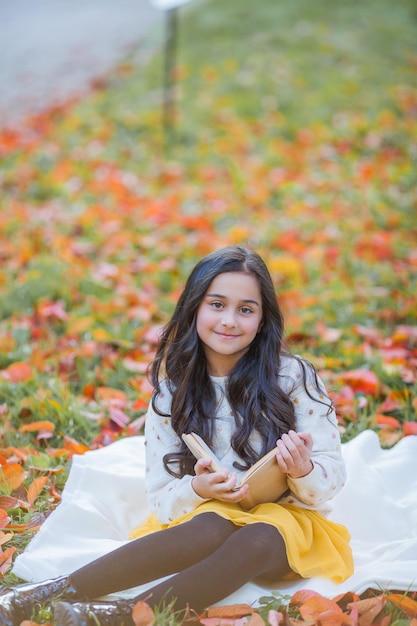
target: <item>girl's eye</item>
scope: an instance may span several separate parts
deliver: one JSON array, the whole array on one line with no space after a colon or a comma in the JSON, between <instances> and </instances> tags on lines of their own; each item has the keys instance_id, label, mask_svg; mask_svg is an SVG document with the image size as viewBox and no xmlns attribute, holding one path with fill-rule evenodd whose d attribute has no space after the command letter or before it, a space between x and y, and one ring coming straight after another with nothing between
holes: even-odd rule
<instances>
[{"instance_id":1,"label":"girl's eye","mask_svg":"<svg viewBox=\"0 0 417 626\"><path fill-rule=\"evenodd\" d=\"M246 306L241 308L241 312L245 314L249 314L252 313L252 309L248 307L247 308Z\"/></svg>"},{"instance_id":2,"label":"girl's eye","mask_svg":"<svg viewBox=\"0 0 417 626\"><path fill-rule=\"evenodd\" d=\"M213 308L219 309L223 307L222 303L217 301L214 302L212 302L211 305Z\"/></svg>"}]
</instances>

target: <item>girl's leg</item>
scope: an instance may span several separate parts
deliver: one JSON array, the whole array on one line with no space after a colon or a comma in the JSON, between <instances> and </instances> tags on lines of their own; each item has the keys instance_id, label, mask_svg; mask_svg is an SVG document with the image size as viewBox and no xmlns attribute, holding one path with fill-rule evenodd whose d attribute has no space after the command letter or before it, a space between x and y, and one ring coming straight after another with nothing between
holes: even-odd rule
<instances>
[{"instance_id":1,"label":"girl's leg","mask_svg":"<svg viewBox=\"0 0 417 626\"><path fill-rule=\"evenodd\" d=\"M186 569L207 557L226 541L237 529L231 522L211 512L200 514L188 522L135 540L79 569L70 575L71 584L80 595L93 599L111 593L137 586Z\"/></svg>"},{"instance_id":2,"label":"girl's leg","mask_svg":"<svg viewBox=\"0 0 417 626\"><path fill-rule=\"evenodd\" d=\"M239 528L232 534L213 552L181 572L154 587L149 591L137 597L134 601L145 600L154 607L164 601L168 602L175 598L175 610L187 609L187 605L199 613L212 604L229 595L244 584L257 578L274 581L281 578L290 571L284 540L274 526L262 523L256 523Z\"/></svg>"}]
</instances>

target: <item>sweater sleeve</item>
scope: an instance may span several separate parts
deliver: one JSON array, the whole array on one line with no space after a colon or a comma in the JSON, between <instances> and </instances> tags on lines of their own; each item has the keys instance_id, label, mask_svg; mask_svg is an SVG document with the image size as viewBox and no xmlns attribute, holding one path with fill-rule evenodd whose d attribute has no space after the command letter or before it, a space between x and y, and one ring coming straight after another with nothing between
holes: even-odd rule
<instances>
[{"instance_id":1,"label":"sweater sleeve","mask_svg":"<svg viewBox=\"0 0 417 626\"><path fill-rule=\"evenodd\" d=\"M148 411L145 426L146 458L146 468L145 483L148 503L151 510L162 524L167 524L176 518L195 509L201 503L206 501L198 496L193 489L191 483L193 476L187 474L181 478L175 478L166 471L163 464L163 458L166 453L178 452L181 444L180 440L171 427L170 418L158 415L150 405ZM168 414L170 409L170 392L164 387L158 399L158 407Z\"/></svg>"},{"instance_id":2,"label":"sweater sleeve","mask_svg":"<svg viewBox=\"0 0 417 626\"><path fill-rule=\"evenodd\" d=\"M290 490L295 497L307 506L319 507L332 498L341 490L345 483L346 477L346 472L341 450L341 443L336 416L333 408L329 411L330 400L321 379L317 377L320 391L317 391L314 379L314 373L308 363L304 362L306 374L306 389L303 383L302 366L296 359L291 359L284 377L284 386L288 386L287 390L294 406L296 418L296 428L298 432L309 432L313 439L312 459L313 465L312 471L304 477L288 480Z\"/></svg>"}]
</instances>

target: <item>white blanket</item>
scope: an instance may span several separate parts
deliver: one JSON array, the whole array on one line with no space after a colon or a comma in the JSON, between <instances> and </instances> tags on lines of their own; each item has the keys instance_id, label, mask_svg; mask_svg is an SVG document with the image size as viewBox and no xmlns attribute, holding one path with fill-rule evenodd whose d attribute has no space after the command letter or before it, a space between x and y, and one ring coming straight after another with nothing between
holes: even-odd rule
<instances>
[{"instance_id":1,"label":"white blanket","mask_svg":"<svg viewBox=\"0 0 417 626\"><path fill-rule=\"evenodd\" d=\"M366 431L342 447L348 473L348 480L344 489L333 501L332 519L346 525L351 532L355 571L351 578L338 586L322 577L283 584L278 591L290 596L301 588L312 589L330 598L346 591L362 592L370 587L378 589L417 590L417 436L410 436L402 439L393 449L382 450L377 436L373 431ZM74 457L69 477L62 495L62 502L45 522L24 553L17 557L13 572L27 581L38 581L69 573L99 556L124 544L130 530L139 524L148 514L144 488L144 437L131 437L119 441L105 448ZM245 603L254 604L261 595L271 595L271 590L252 584L247 584L217 604ZM117 595L131 596L152 586L144 585Z\"/></svg>"}]
</instances>

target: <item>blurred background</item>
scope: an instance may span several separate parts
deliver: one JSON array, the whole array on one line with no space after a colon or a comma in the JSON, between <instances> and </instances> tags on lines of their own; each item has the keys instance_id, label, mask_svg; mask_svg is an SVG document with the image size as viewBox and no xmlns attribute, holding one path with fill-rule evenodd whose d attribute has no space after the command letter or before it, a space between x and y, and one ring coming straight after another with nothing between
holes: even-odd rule
<instances>
[{"instance_id":1,"label":"blurred background","mask_svg":"<svg viewBox=\"0 0 417 626\"><path fill-rule=\"evenodd\" d=\"M45 106L62 101L89 88L91 81L99 79L131 50L136 50L141 36L153 29L157 30L163 20L163 12L147 0L44 0L0 0L1 47L0 64L0 126L17 124L25 115L41 111Z\"/></svg>"}]
</instances>

